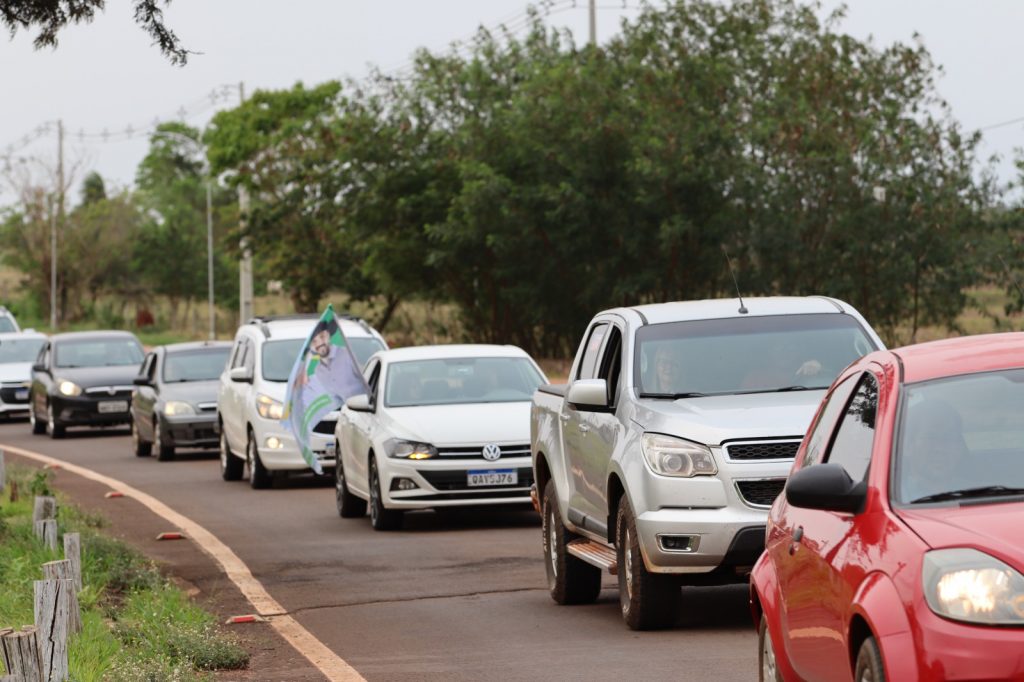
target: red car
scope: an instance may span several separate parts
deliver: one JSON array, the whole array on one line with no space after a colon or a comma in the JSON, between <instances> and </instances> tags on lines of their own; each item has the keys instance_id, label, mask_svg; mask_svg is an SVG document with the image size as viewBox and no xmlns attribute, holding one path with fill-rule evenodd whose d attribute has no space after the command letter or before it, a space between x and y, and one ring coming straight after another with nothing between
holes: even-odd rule
<instances>
[{"instance_id":1,"label":"red car","mask_svg":"<svg viewBox=\"0 0 1024 682\"><path fill-rule=\"evenodd\" d=\"M772 505L766 532L766 548L751 574L751 609L759 630L760 680L867 681L1024 679L1024 332L955 339L872 353L845 370L829 390L798 452L785 492Z\"/></svg>"}]
</instances>

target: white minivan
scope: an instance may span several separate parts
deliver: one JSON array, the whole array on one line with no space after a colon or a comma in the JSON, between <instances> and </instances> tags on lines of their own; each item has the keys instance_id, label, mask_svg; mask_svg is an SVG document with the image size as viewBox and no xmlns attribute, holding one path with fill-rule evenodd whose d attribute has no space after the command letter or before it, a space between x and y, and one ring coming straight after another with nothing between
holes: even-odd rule
<instances>
[{"instance_id":1,"label":"white minivan","mask_svg":"<svg viewBox=\"0 0 1024 682\"><path fill-rule=\"evenodd\" d=\"M258 316L240 327L236 334L229 361L221 375L217 401L221 475L225 481L241 480L247 464L252 488L270 488L276 475L291 471L308 472L310 468L303 458L294 437L281 422L288 378L301 349L320 315ZM361 367L376 351L388 348L381 335L363 320L339 315L339 323L350 347ZM315 427L311 446L324 470L335 467L334 431L337 415L334 411Z\"/></svg>"}]
</instances>

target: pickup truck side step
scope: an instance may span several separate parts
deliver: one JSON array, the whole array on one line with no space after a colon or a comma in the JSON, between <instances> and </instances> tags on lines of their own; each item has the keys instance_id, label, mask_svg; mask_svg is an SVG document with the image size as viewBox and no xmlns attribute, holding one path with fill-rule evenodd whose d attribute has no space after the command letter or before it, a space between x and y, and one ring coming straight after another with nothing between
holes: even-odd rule
<instances>
[{"instance_id":1,"label":"pickup truck side step","mask_svg":"<svg viewBox=\"0 0 1024 682\"><path fill-rule=\"evenodd\" d=\"M569 553L590 564L609 571L612 575L617 575L617 557L614 549L602 544L583 538L579 538L569 542L566 547Z\"/></svg>"}]
</instances>

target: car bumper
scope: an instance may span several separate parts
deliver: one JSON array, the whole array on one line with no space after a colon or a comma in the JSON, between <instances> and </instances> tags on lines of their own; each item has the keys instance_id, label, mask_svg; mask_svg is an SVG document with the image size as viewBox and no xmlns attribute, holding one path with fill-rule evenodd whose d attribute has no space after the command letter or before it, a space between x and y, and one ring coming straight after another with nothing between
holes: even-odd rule
<instances>
[{"instance_id":1,"label":"car bumper","mask_svg":"<svg viewBox=\"0 0 1024 682\"><path fill-rule=\"evenodd\" d=\"M380 478L385 507L395 509L426 509L444 507L452 507L531 504L530 489L533 484L533 473L530 457L515 457L492 462L475 459L413 461L380 458ZM516 484L504 486L472 487L468 486L468 471L515 470L517 478ZM401 479L406 479L415 484L416 488L409 490L396 489Z\"/></svg>"},{"instance_id":2,"label":"car bumper","mask_svg":"<svg viewBox=\"0 0 1024 682\"><path fill-rule=\"evenodd\" d=\"M261 461L266 469L274 471L296 471L311 470L310 466L303 458L294 436L277 422L269 422L253 425ZM323 469L333 469L336 463L333 445L335 440L333 435L313 433L310 439L310 446Z\"/></svg>"},{"instance_id":3,"label":"car bumper","mask_svg":"<svg viewBox=\"0 0 1024 682\"><path fill-rule=\"evenodd\" d=\"M165 427L161 435L167 445L172 447L187 448L215 448L219 446L219 436L215 429L217 422L217 416L215 412L201 414L180 416L165 416L161 418Z\"/></svg>"},{"instance_id":4,"label":"car bumper","mask_svg":"<svg viewBox=\"0 0 1024 682\"><path fill-rule=\"evenodd\" d=\"M55 416L64 426L102 426L128 424L131 419L130 413L131 397L127 396L116 395L99 397L85 396L74 397L58 396L50 396L50 402ZM109 412L100 412L100 403L121 403L127 408L123 411Z\"/></svg>"},{"instance_id":5,"label":"car bumper","mask_svg":"<svg viewBox=\"0 0 1024 682\"><path fill-rule=\"evenodd\" d=\"M750 509L721 508L717 509L663 509L641 513L636 520L641 547L648 570L654 573L721 573L723 578L744 579L764 549L766 512Z\"/></svg>"},{"instance_id":6,"label":"car bumper","mask_svg":"<svg viewBox=\"0 0 1024 682\"><path fill-rule=\"evenodd\" d=\"M1015 627L992 627L973 625L947 620L934 614L922 601L916 608L919 637L914 637L908 632L889 638L882 638L880 646L888 670L890 661L907 656L907 647L915 645L918 670L924 680L1004 680L1024 678L1024 631Z\"/></svg>"}]
</instances>

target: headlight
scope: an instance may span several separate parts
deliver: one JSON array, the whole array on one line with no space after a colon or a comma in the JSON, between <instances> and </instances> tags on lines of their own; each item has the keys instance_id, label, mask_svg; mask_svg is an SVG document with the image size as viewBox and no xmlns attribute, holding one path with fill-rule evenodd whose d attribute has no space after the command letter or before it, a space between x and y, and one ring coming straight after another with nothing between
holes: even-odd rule
<instances>
[{"instance_id":1,"label":"headlight","mask_svg":"<svg viewBox=\"0 0 1024 682\"><path fill-rule=\"evenodd\" d=\"M962 548L929 551L924 558L922 576L925 596L929 607L937 614L954 620L987 625L1024 625L1024 575L996 558L974 549Z\"/></svg>"},{"instance_id":2,"label":"headlight","mask_svg":"<svg viewBox=\"0 0 1024 682\"><path fill-rule=\"evenodd\" d=\"M280 402L268 396L262 394L258 394L256 400L256 406L258 414L265 419L279 420L283 419L283 404Z\"/></svg>"},{"instance_id":3,"label":"headlight","mask_svg":"<svg viewBox=\"0 0 1024 682\"><path fill-rule=\"evenodd\" d=\"M438 456L438 452L436 448L430 444L400 439L392 439L385 442L385 448L389 457L396 458L416 460L430 459Z\"/></svg>"},{"instance_id":4,"label":"headlight","mask_svg":"<svg viewBox=\"0 0 1024 682\"><path fill-rule=\"evenodd\" d=\"M642 451L649 466L657 474L675 477L691 477L701 475L713 475L718 472L710 449L704 445L666 435L654 433L645 433L641 439Z\"/></svg>"},{"instance_id":5,"label":"headlight","mask_svg":"<svg viewBox=\"0 0 1024 682\"><path fill-rule=\"evenodd\" d=\"M65 380L58 381L58 389L61 394L72 397L81 395L82 391L82 388L73 382Z\"/></svg>"},{"instance_id":6,"label":"headlight","mask_svg":"<svg viewBox=\"0 0 1024 682\"><path fill-rule=\"evenodd\" d=\"M195 413L193 408L189 403L178 401L168 401L163 408L164 414L168 416L191 415Z\"/></svg>"}]
</instances>

